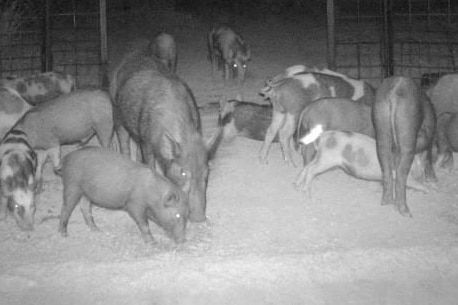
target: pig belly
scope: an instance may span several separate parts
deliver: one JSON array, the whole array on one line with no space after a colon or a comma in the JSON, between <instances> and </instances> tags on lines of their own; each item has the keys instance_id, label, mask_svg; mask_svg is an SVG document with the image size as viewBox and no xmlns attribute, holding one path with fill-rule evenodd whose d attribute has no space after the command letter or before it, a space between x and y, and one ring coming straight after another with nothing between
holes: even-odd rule
<instances>
[{"instance_id":1,"label":"pig belly","mask_svg":"<svg viewBox=\"0 0 458 305\"><path fill-rule=\"evenodd\" d=\"M109 209L124 209L125 206L128 199L129 193L128 191L116 184L110 183L109 179L103 179L105 180L100 179L100 181L89 180L88 183L84 183L81 187L86 198L90 201L97 206Z\"/></svg>"}]
</instances>

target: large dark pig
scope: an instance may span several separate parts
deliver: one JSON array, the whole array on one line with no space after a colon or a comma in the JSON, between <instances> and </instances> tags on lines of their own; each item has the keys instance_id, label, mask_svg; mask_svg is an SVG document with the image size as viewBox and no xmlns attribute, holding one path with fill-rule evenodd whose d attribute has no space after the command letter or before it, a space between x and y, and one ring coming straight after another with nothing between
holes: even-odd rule
<instances>
[{"instance_id":1,"label":"large dark pig","mask_svg":"<svg viewBox=\"0 0 458 305\"><path fill-rule=\"evenodd\" d=\"M68 154L63 160L62 170L63 186L63 204L60 217L59 231L63 236L67 236L67 229L68 221L75 207L83 196L87 199L82 201L80 205L86 224L93 230L97 230L91 211L92 205L109 209L123 209L131 216L138 226L145 242L152 242L153 238L148 225L148 219L153 221L164 230L175 242L183 242L185 238L188 213L188 198L185 193L166 178L156 173L146 165L132 161L127 157L102 148L92 147L87 147Z\"/></svg>"},{"instance_id":2,"label":"large dark pig","mask_svg":"<svg viewBox=\"0 0 458 305\"><path fill-rule=\"evenodd\" d=\"M208 35L208 56L212 66L212 74L215 74L216 69L222 69L224 78L227 82L231 79L237 79L240 83L244 81L247 67L247 63L251 58L251 50L242 37L233 30L227 26L220 26L211 30Z\"/></svg>"},{"instance_id":3,"label":"large dark pig","mask_svg":"<svg viewBox=\"0 0 458 305\"><path fill-rule=\"evenodd\" d=\"M8 133L2 141L0 145L0 220L5 220L9 211L14 218L18 226L23 230L32 230L34 222L34 214L36 209L34 197L35 179L35 174L37 166L37 157L35 153L28 143L27 136L24 132L12 130Z\"/></svg>"},{"instance_id":4,"label":"large dark pig","mask_svg":"<svg viewBox=\"0 0 458 305\"><path fill-rule=\"evenodd\" d=\"M435 85L429 87L426 92L434 106L437 115L439 116L445 112L458 112L458 72L453 74L447 74L443 76L439 79Z\"/></svg>"},{"instance_id":5,"label":"large dark pig","mask_svg":"<svg viewBox=\"0 0 458 305\"><path fill-rule=\"evenodd\" d=\"M458 112L448 112L441 114L438 118L436 135L437 151L437 157L436 164L440 166L440 167L444 167L450 170L453 169L454 164L453 159L453 152L458 152Z\"/></svg>"},{"instance_id":6,"label":"large dark pig","mask_svg":"<svg viewBox=\"0 0 458 305\"><path fill-rule=\"evenodd\" d=\"M50 157L56 172L60 170L60 145L83 143L87 142L92 136L96 135L102 147L108 148L112 139L113 129L113 121L112 106L109 94L101 90L76 90L69 94L63 95L51 100L43 102L28 111L15 125L12 130L24 132L27 136L27 142L36 152L38 156L38 165L36 175L39 183L41 180L43 163Z\"/></svg>"},{"instance_id":7,"label":"large dark pig","mask_svg":"<svg viewBox=\"0 0 458 305\"><path fill-rule=\"evenodd\" d=\"M166 69L145 49L140 48L125 57L114 73L111 86L111 91L114 98L114 111L116 128L122 153L129 153L129 135L140 145L143 162L153 167L157 166L160 171L189 194L190 210L190 220L198 222L206 220L206 194L209 171L208 162L212 157L221 138L220 130L208 142L203 138L200 129L200 118L193 95L189 87L177 76Z\"/></svg>"},{"instance_id":8,"label":"large dark pig","mask_svg":"<svg viewBox=\"0 0 458 305\"><path fill-rule=\"evenodd\" d=\"M312 103L305 108L301 114L299 122L300 126L298 130L302 131L299 134L310 131L317 125L322 125L325 130L337 130L361 133L373 138L375 137L375 133L371 117L372 107L368 104L359 102L346 98L322 98ZM314 154L315 150L313 145L302 145L301 147L304 164L305 166Z\"/></svg>"},{"instance_id":9,"label":"large dark pig","mask_svg":"<svg viewBox=\"0 0 458 305\"><path fill-rule=\"evenodd\" d=\"M383 190L382 205L394 204L399 213L404 216L412 216L406 203L406 180L416 153L425 153L425 175L428 180L436 180L432 164L432 143L436 125L436 117L432 106L428 98L410 78L402 77L391 77L384 80L377 90L376 99L373 109L372 116L376 133L377 147L377 153L383 173Z\"/></svg>"},{"instance_id":10,"label":"large dark pig","mask_svg":"<svg viewBox=\"0 0 458 305\"><path fill-rule=\"evenodd\" d=\"M262 90L265 90L282 82L284 79L289 78L305 73L318 73L330 75L341 78L343 82L347 82L350 87L352 87L352 94L348 97L351 99L359 102L363 102L367 104L372 105L374 101L375 97L375 91L373 87L367 82L363 80L353 79L344 74L324 68L313 67L309 67L302 65L295 65L285 69L283 72L266 81L266 87Z\"/></svg>"},{"instance_id":11,"label":"large dark pig","mask_svg":"<svg viewBox=\"0 0 458 305\"><path fill-rule=\"evenodd\" d=\"M273 86L267 86L259 93L272 103L273 111L271 123L267 131L263 145L260 151L260 159L262 163L267 163L267 157L271 144L278 132L279 140L283 152L283 156L287 164L294 163L292 157L293 136L297 130L299 116L304 109L315 100L326 97L344 97L351 98L354 94L354 89L350 84L339 77L333 75L317 73L301 73L285 79Z\"/></svg>"},{"instance_id":12,"label":"large dark pig","mask_svg":"<svg viewBox=\"0 0 458 305\"><path fill-rule=\"evenodd\" d=\"M272 120L272 105L268 104L259 104L251 102L241 101L235 99L231 100L222 99L220 102L219 123L223 130L223 139L226 141L231 141L235 136L240 136L259 141L263 141L265 138L266 132Z\"/></svg>"},{"instance_id":13,"label":"large dark pig","mask_svg":"<svg viewBox=\"0 0 458 305\"><path fill-rule=\"evenodd\" d=\"M311 198L310 190L313 179L317 176L333 168L340 168L350 175L357 178L367 180L378 181L382 181L382 174L379 162L377 156L375 139L370 137L356 132L332 131L324 131L314 131L308 135L314 134L314 136L305 136L301 139L301 143L309 145L311 142L315 146L317 153L310 163L305 166L298 177L295 183L296 188L300 188ZM422 162L420 156L416 157L407 180L407 186L420 191L427 192L427 188L417 179L421 178L421 170Z\"/></svg>"},{"instance_id":14,"label":"large dark pig","mask_svg":"<svg viewBox=\"0 0 458 305\"><path fill-rule=\"evenodd\" d=\"M69 93L75 89L75 80L72 75L58 72L45 72L23 77L11 77L0 80L0 86L9 90L14 90L19 95L28 103L33 106L34 106L44 101L52 99L63 94Z\"/></svg>"},{"instance_id":15,"label":"large dark pig","mask_svg":"<svg viewBox=\"0 0 458 305\"><path fill-rule=\"evenodd\" d=\"M175 73L176 72L177 58L178 60L177 54L177 50L175 41L172 35L165 33L161 33L155 37L150 46L153 53L169 70Z\"/></svg>"}]
</instances>

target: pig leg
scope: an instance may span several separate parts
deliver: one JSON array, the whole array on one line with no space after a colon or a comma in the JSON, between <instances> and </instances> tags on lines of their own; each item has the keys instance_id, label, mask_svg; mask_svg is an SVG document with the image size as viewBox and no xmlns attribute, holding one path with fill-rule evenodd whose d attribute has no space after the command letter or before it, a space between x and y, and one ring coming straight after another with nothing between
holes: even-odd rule
<instances>
[{"instance_id":1,"label":"pig leg","mask_svg":"<svg viewBox=\"0 0 458 305\"><path fill-rule=\"evenodd\" d=\"M1 195L0 196L0 221L2 221L6 219L8 214L7 205L7 198Z\"/></svg>"},{"instance_id":2,"label":"pig leg","mask_svg":"<svg viewBox=\"0 0 458 305\"><path fill-rule=\"evenodd\" d=\"M58 231L63 237L67 237L68 235L67 231L68 221L74 209L80 200L82 196L82 192L78 186L74 186L64 185L64 200L61 211L59 226Z\"/></svg>"},{"instance_id":3,"label":"pig leg","mask_svg":"<svg viewBox=\"0 0 458 305\"><path fill-rule=\"evenodd\" d=\"M450 172L453 168L453 152L448 142L445 138L441 138L439 133L437 142L438 150L437 148L437 153L438 157L436 161L436 165L440 167L445 168Z\"/></svg>"},{"instance_id":4,"label":"pig leg","mask_svg":"<svg viewBox=\"0 0 458 305\"><path fill-rule=\"evenodd\" d=\"M413 162L414 155L414 151L405 151L401 148L398 165L395 170L395 206L400 214L408 217L412 217L409 209L406 203L406 187L407 177L410 169Z\"/></svg>"},{"instance_id":5,"label":"pig leg","mask_svg":"<svg viewBox=\"0 0 458 305\"><path fill-rule=\"evenodd\" d=\"M272 120L272 121L268 129L267 128L265 139L259 155L261 163L266 164L267 164L267 156L271 145L280 128L281 128L284 123L285 118L285 114L277 111L273 109Z\"/></svg>"},{"instance_id":6,"label":"pig leg","mask_svg":"<svg viewBox=\"0 0 458 305\"><path fill-rule=\"evenodd\" d=\"M96 131L96 135L99 142L102 147L108 149L112 141L113 133L113 123L111 122L102 122L105 124L99 124L102 126L97 126L95 127Z\"/></svg>"},{"instance_id":7,"label":"pig leg","mask_svg":"<svg viewBox=\"0 0 458 305\"><path fill-rule=\"evenodd\" d=\"M429 148L422 154L422 163L424 164L424 168L425 180L429 182L437 182L437 178L435 172L433 164L432 143Z\"/></svg>"},{"instance_id":8,"label":"pig leg","mask_svg":"<svg viewBox=\"0 0 458 305\"><path fill-rule=\"evenodd\" d=\"M118 138L121 154L127 155L127 156L131 157L130 154L131 154L130 149L129 138L130 138L128 133L126 129L120 125L116 127L116 131Z\"/></svg>"},{"instance_id":9,"label":"pig leg","mask_svg":"<svg viewBox=\"0 0 458 305\"><path fill-rule=\"evenodd\" d=\"M393 173L394 159L391 148L392 144L390 135L382 133L377 134L377 139L376 144L378 157L382 171L382 176L383 192L382 196L381 205L385 205L394 204L394 196Z\"/></svg>"},{"instance_id":10,"label":"pig leg","mask_svg":"<svg viewBox=\"0 0 458 305\"><path fill-rule=\"evenodd\" d=\"M336 166L337 166L336 161L338 161L333 158L328 160L324 158L318 153L316 157L306 166L304 168L296 180L295 184L298 188L302 185L302 190L310 200L312 198L311 191L311 183L314 178L318 175Z\"/></svg>"},{"instance_id":11,"label":"pig leg","mask_svg":"<svg viewBox=\"0 0 458 305\"><path fill-rule=\"evenodd\" d=\"M92 214L92 201L91 203L88 199L84 198L85 199L81 200L80 207L80 209L83 215L85 221L88 226L91 230L92 231L100 231L95 224Z\"/></svg>"},{"instance_id":12,"label":"pig leg","mask_svg":"<svg viewBox=\"0 0 458 305\"><path fill-rule=\"evenodd\" d=\"M46 161L48 157L47 151L38 150L36 151L37 159L37 165L35 177L36 183L35 187L35 191L40 192L42 191L42 173L44 164Z\"/></svg>"},{"instance_id":13,"label":"pig leg","mask_svg":"<svg viewBox=\"0 0 458 305\"><path fill-rule=\"evenodd\" d=\"M301 145L301 153L303 160L303 165L305 166L313 159L316 154L316 150L314 145L310 144L308 145Z\"/></svg>"},{"instance_id":14,"label":"pig leg","mask_svg":"<svg viewBox=\"0 0 458 305\"><path fill-rule=\"evenodd\" d=\"M61 176L61 157L60 159L61 153L61 149L59 145L58 147L57 147L47 150L47 153L51 160L53 166L54 172L56 175Z\"/></svg>"},{"instance_id":15,"label":"pig leg","mask_svg":"<svg viewBox=\"0 0 458 305\"><path fill-rule=\"evenodd\" d=\"M279 132L279 141L281 145L282 150L284 159L287 164L296 167L296 166L292 157L292 145L293 137L296 127L296 119L294 115L287 113L286 116L285 121L282 127Z\"/></svg>"},{"instance_id":16,"label":"pig leg","mask_svg":"<svg viewBox=\"0 0 458 305\"><path fill-rule=\"evenodd\" d=\"M139 206L131 203L127 203L127 211L132 218L136 223L139 228L140 231L143 239L146 243L153 243L154 241L149 228L147 216L146 209Z\"/></svg>"}]
</instances>

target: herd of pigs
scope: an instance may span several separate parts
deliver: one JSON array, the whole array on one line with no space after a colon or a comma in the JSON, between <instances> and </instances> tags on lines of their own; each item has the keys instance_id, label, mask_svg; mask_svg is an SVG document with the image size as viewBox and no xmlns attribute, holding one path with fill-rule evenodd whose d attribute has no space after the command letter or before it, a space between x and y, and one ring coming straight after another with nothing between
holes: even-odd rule
<instances>
[{"instance_id":1,"label":"herd of pigs","mask_svg":"<svg viewBox=\"0 0 458 305\"><path fill-rule=\"evenodd\" d=\"M0 80L0 221L11 214L21 230L33 230L36 193L42 191L42 171L44 163L50 158L56 174L62 177L63 199L58 232L66 237L69 218L78 202L86 223L93 230L98 230L91 213L92 205L109 209L124 209L135 221L145 242L153 242L148 222L152 221L162 228L170 238L179 243L185 241L187 221L202 222L206 220L206 194L210 162L222 140L228 142L235 136L242 136L263 142L259 155L260 162L266 164L272 141L279 141L286 163L294 165L293 152L300 150L304 166L294 185L310 196L310 185L314 177L332 168L340 167L348 174L362 179L383 181L383 193L381 203L393 205L401 215L411 216L406 200L406 186L426 193L437 180L433 165L453 168L453 151L458 151L458 94L458 74L445 75L421 87L408 77L388 77L375 89L366 82L326 69L296 65L269 79L259 93L268 103L261 104L247 101L221 99L217 131L208 138L203 138L199 111L191 89L176 73L177 53L174 37L162 32L148 43L126 54L111 74L109 93L99 89L76 89L74 77L54 71L23 77L9 77ZM213 28L208 34L208 54L213 74L222 69L224 82L244 83L247 62L251 59L250 47L240 35L227 26ZM78 144L78 148L61 159L61 145ZM84 146L93 136L97 137L101 147ZM138 145L137 156L131 156L130 140Z\"/></svg>"}]
</instances>

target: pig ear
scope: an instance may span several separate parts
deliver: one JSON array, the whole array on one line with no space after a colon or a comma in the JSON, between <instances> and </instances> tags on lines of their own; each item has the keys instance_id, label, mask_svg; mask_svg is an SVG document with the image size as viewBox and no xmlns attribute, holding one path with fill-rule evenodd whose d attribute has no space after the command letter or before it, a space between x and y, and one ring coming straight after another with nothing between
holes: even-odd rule
<instances>
[{"instance_id":1,"label":"pig ear","mask_svg":"<svg viewBox=\"0 0 458 305\"><path fill-rule=\"evenodd\" d=\"M167 133L165 133L162 139L161 144L161 153L164 157L164 158L169 160L173 160L180 157L182 152L182 150L180 144L176 141Z\"/></svg>"},{"instance_id":2,"label":"pig ear","mask_svg":"<svg viewBox=\"0 0 458 305\"><path fill-rule=\"evenodd\" d=\"M208 155L208 159L210 160L214 158L216 154L217 149L223 137L223 132L222 128L218 128L218 131L212 136L208 139L207 139L205 144L206 144Z\"/></svg>"},{"instance_id":3,"label":"pig ear","mask_svg":"<svg viewBox=\"0 0 458 305\"><path fill-rule=\"evenodd\" d=\"M169 190L171 191L167 192L163 198L163 202L165 207L172 207L176 205L180 198L180 194L179 193L174 191L175 190Z\"/></svg>"}]
</instances>

